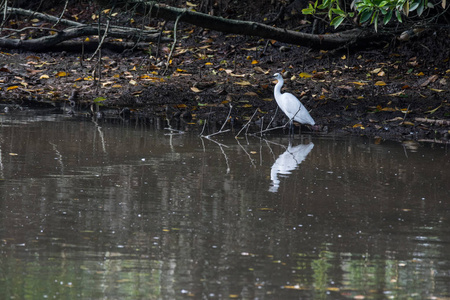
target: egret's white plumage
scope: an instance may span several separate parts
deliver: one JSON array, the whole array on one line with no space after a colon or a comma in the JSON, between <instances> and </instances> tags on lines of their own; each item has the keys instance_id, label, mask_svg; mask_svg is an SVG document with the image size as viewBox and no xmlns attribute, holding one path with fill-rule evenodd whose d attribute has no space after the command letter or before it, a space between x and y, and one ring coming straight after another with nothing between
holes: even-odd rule
<instances>
[{"instance_id":1,"label":"egret's white plumage","mask_svg":"<svg viewBox=\"0 0 450 300\"><path fill-rule=\"evenodd\" d=\"M316 125L313 119L310 115L308 111L302 104L293 94L289 93L281 93L281 89L284 83L283 77L278 72L272 76L279 81L275 86L274 91L274 96L277 103L280 108L286 115L291 121L296 121L302 124Z\"/></svg>"}]
</instances>

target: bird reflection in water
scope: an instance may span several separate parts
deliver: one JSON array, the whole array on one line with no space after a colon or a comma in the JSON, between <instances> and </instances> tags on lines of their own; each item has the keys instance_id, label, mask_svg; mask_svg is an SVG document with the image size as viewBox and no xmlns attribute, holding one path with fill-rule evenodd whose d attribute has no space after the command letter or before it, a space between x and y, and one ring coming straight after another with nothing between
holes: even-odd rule
<instances>
[{"instance_id":1,"label":"bird reflection in water","mask_svg":"<svg viewBox=\"0 0 450 300\"><path fill-rule=\"evenodd\" d=\"M293 147L289 145L285 152L280 155L273 164L271 168L271 178L272 182L269 191L275 193L278 191L279 186L280 182L279 177L281 175L288 175L292 173L290 172L298 167L298 166L306 157L311 151L314 146L313 142L308 144L301 144Z\"/></svg>"}]
</instances>

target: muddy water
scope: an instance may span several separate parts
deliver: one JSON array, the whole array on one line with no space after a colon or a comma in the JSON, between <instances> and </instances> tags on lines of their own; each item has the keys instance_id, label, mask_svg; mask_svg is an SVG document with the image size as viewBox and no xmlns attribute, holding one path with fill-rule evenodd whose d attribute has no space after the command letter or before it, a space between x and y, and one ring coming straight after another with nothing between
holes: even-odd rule
<instances>
[{"instance_id":1,"label":"muddy water","mask_svg":"<svg viewBox=\"0 0 450 300\"><path fill-rule=\"evenodd\" d=\"M213 141L199 138L197 133L167 135L170 131L135 122L78 120L60 116L33 116L1 115L0 121L0 293L3 299L363 299L421 299L450 296L450 160L448 147L441 145L384 142L376 143L366 139L308 136L296 137L291 144L284 136L272 136L265 140L254 138L236 140L224 135L212 137Z\"/></svg>"}]
</instances>

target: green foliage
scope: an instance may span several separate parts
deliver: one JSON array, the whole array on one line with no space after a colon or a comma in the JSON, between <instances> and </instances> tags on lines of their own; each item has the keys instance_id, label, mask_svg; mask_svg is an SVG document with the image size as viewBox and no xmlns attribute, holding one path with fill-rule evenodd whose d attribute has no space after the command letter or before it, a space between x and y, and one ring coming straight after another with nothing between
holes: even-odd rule
<instances>
[{"instance_id":1,"label":"green foliage","mask_svg":"<svg viewBox=\"0 0 450 300\"><path fill-rule=\"evenodd\" d=\"M318 15L322 14L327 15L330 21L330 24L336 28L346 19L353 18L356 12L359 17L359 21L361 24L369 22L374 26L376 31L380 22L385 25L393 19L394 15L396 20L401 23L402 21L402 15L408 17L410 12L416 11L417 15L420 17L426 8L433 8L433 4L425 0L353 0L349 8L350 12L347 11L339 6L339 0L315 0L314 4L310 2L308 7L302 10L302 14Z\"/></svg>"}]
</instances>

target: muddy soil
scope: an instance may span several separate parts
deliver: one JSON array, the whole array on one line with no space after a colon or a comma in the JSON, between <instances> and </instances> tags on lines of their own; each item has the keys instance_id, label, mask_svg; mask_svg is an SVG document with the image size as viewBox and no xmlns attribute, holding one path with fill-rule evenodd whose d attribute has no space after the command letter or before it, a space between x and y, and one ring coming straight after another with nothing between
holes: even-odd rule
<instances>
[{"instance_id":1,"label":"muddy soil","mask_svg":"<svg viewBox=\"0 0 450 300\"><path fill-rule=\"evenodd\" d=\"M425 31L417 38L407 42L394 40L384 48L371 50L343 49L333 52L311 51L306 48L253 38L229 35L186 26L180 30L179 37L168 67L166 65L171 45L152 45L147 49L136 49L119 53L106 49L102 51L100 61L97 56L90 59L91 52L81 55L77 50L48 53L21 53L3 50L0 54L0 98L6 112L40 107L66 113L88 113L99 110L98 116L113 115L129 118L161 118L180 119L188 130L201 130L205 120L219 128L226 121L226 128L233 126L237 130L249 121L254 131L273 120L271 126L282 126L287 120L281 111L276 112L277 105L273 98L273 73L280 72L286 77L283 90L295 94L309 110L317 125L312 127L302 126L301 130L315 134L346 134L363 135L379 139L432 141L448 143L450 126L450 31Z\"/></svg>"}]
</instances>

